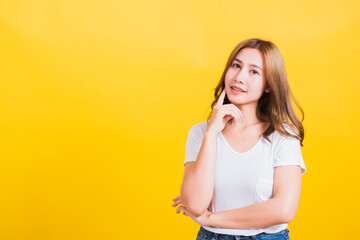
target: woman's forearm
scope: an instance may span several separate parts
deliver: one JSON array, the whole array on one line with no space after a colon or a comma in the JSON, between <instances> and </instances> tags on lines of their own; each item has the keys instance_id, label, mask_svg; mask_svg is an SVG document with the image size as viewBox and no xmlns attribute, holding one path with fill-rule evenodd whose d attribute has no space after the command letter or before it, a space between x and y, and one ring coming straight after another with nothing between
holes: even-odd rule
<instances>
[{"instance_id":1,"label":"woman's forearm","mask_svg":"<svg viewBox=\"0 0 360 240\"><path fill-rule=\"evenodd\" d=\"M265 201L253 204L245 207L214 213L210 215L208 222L205 226L210 226L228 228L257 228L268 227L274 225L291 222L289 221L293 220L289 218L289 214L285 212L281 199L272 198L272 199Z\"/></svg>"},{"instance_id":2,"label":"woman's forearm","mask_svg":"<svg viewBox=\"0 0 360 240\"><path fill-rule=\"evenodd\" d=\"M196 160L191 170L184 178L181 187L181 193L180 193L183 204L193 213L198 216L202 214L208 207L211 201L213 195L214 183L214 165L216 134L210 131L206 131Z\"/></svg>"}]
</instances>

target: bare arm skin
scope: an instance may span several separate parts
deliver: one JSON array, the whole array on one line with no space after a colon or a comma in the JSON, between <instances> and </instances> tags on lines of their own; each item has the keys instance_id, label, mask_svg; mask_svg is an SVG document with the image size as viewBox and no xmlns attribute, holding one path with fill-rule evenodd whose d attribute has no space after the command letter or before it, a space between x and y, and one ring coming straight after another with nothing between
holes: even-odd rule
<instances>
[{"instance_id":1,"label":"bare arm skin","mask_svg":"<svg viewBox=\"0 0 360 240\"><path fill-rule=\"evenodd\" d=\"M181 201L194 216L199 216L207 210L212 199L214 186L214 164L215 152L216 136L222 131L229 119L233 118L240 121L242 113L234 104L228 104L222 105L225 97L225 90L223 90L214 109L206 130L204 136L197 158L195 162L187 162L185 165L185 169L180 194Z\"/></svg>"},{"instance_id":2,"label":"bare arm skin","mask_svg":"<svg viewBox=\"0 0 360 240\"><path fill-rule=\"evenodd\" d=\"M181 188L180 196L184 205L195 215L200 216L205 209L207 209L211 201L213 195L214 181L214 154L216 135L206 131L196 162L189 162L185 164L185 169L184 176Z\"/></svg>"},{"instance_id":3,"label":"bare arm skin","mask_svg":"<svg viewBox=\"0 0 360 240\"><path fill-rule=\"evenodd\" d=\"M294 165L284 166L275 167L274 174L274 196L272 199L254 204L244 207L211 214L207 221L206 226L212 226L228 228L257 228L268 227L273 225L291 222L296 214L299 202L301 189L301 167Z\"/></svg>"}]
</instances>

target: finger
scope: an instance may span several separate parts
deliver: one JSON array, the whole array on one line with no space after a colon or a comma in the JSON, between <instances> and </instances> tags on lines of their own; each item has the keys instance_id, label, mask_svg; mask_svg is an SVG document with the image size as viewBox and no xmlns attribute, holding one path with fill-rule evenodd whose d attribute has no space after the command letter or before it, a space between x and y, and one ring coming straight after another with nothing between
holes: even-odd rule
<instances>
[{"instance_id":1,"label":"finger","mask_svg":"<svg viewBox=\"0 0 360 240\"><path fill-rule=\"evenodd\" d=\"M237 117L233 120L239 121L238 122L242 121L241 115L240 114L237 110L237 107L233 107L229 110L232 111L236 116Z\"/></svg>"},{"instance_id":2,"label":"finger","mask_svg":"<svg viewBox=\"0 0 360 240\"><path fill-rule=\"evenodd\" d=\"M240 111L238 107L234 106L236 112L239 116L240 121L243 121L243 115L241 111Z\"/></svg>"},{"instance_id":3,"label":"finger","mask_svg":"<svg viewBox=\"0 0 360 240\"><path fill-rule=\"evenodd\" d=\"M180 195L178 196L174 199L172 200L175 201L177 200L180 199Z\"/></svg>"},{"instance_id":4,"label":"finger","mask_svg":"<svg viewBox=\"0 0 360 240\"><path fill-rule=\"evenodd\" d=\"M180 204L181 204L181 200L177 200L177 202L176 200L172 206L175 207Z\"/></svg>"},{"instance_id":5,"label":"finger","mask_svg":"<svg viewBox=\"0 0 360 240\"><path fill-rule=\"evenodd\" d=\"M232 118L237 121L238 121L238 117L236 113L233 111L232 111L225 113L225 114L223 118L225 123Z\"/></svg>"},{"instance_id":6,"label":"finger","mask_svg":"<svg viewBox=\"0 0 360 240\"><path fill-rule=\"evenodd\" d=\"M226 123L233 117L231 115L227 115L224 117L225 123Z\"/></svg>"},{"instance_id":7,"label":"finger","mask_svg":"<svg viewBox=\"0 0 360 240\"><path fill-rule=\"evenodd\" d=\"M240 122L241 120L240 116L238 114L235 110L231 110L230 114L233 118L235 122L236 121Z\"/></svg>"},{"instance_id":8,"label":"finger","mask_svg":"<svg viewBox=\"0 0 360 240\"><path fill-rule=\"evenodd\" d=\"M233 104L225 104L227 105L222 105L226 108L234 109L237 115L238 115L238 119L239 119L243 120L244 116L239 108L237 107Z\"/></svg>"},{"instance_id":9,"label":"finger","mask_svg":"<svg viewBox=\"0 0 360 240\"><path fill-rule=\"evenodd\" d=\"M176 210L176 214L178 214L180 211L184 211L184 207L183 206L179 206Z\"/></svg>"},{"instance_id":10,"label":"finger","mask_svg":"<svg viewBox=\"0 0 360 240\"><path fill-rule=\"evenodd\" d=\"M226 92L225 94L225 88L220 95L217 102L216 106L219 106L223 105L224 100L225 96Z\"/></svg>"},{"instance_id":11,"label":"finger","mask_svg":"<svg viewBox=\"0 0 360 240\"><path fill-rule=\"evenodd\" d=\"M244 116L240 109L233 104L232 104L239 113L242 119L243 117L244 119Z\"/></svg>"},{"instance_id":12,"label":"finger","mask_svg":"<svg viewBox=\"0 0 360 240\"><path fill-rule=\"evenodd\" d=\"M226 107L222 107L224 108L220 111L223 111L224 118L225 116L226 115L231 115L234 119L236 121L241 121L241 119L240 114L236 111L237 110L233 108L235 107L230 106ZM228 120L230 119L225 119Z\"/></svg>"}]
</instances>

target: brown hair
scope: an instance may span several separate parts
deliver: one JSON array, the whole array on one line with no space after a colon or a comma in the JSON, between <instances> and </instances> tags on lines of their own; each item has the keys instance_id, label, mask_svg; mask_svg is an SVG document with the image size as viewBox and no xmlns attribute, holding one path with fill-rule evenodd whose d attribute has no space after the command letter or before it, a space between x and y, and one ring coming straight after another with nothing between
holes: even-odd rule
<instances>
[{"instance_id":1,"label":"brown hair","mask_svg":"<svg viewBox=\"0 0 360 240\"><path fill-rule=\"evenodd\" d=\"M234 48L229 57L218 85L216 86L214 96L215 98L211 105L211 111L207 120L210 119L213 109L221 93L225 87L225 76L228 69L231 65L234 59L240 50L244 48L254 48L261 52L264 58L265 89L266 88L270 89L270 92L264 92L258 101L256 112L257 117L262 121L271 122L262 136L270 142L272 141L267 137L276 130L283 136L287 136L296 138L300 141L300 145L303 146L304 130L302 123L304 119L304 112L303 110L296 100L290 88L286 74L284 63L280 52L274 43L256 38L251 39L247 39L241 42ZM291 102L291 97L302 114L302 119L300 123L293 109ZM295 135L288 132L283 124L287 124ZM231 103L225 95L224 104L228 104Z\"/></svg>"}]
</instances>

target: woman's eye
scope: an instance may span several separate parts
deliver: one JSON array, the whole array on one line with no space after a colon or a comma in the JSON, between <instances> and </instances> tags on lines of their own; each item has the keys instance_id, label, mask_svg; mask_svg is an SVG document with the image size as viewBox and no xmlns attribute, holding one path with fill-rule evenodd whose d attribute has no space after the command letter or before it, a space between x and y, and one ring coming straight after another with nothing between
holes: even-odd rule
<instances>
[{"instance_id":1,"label":"woman's eye","mask_svg":"<svg viewBox=\"0 0 360 240\"><path fill-rule=\"evenodd\" d=\"M258 72L254 70L251 70L251 72L255 73L253 74L258 74Z\"/></svg>"},{"instance_id":2,"label":"woman's eye","mask_svg":"<svg viewBox=\"0 0 360 240\"><path fill-rule=\"evenodd\" d=\"M234 63L233 66L237 68L241 67L240 66L239 64Z\"/></svg>"}]
</instances>

